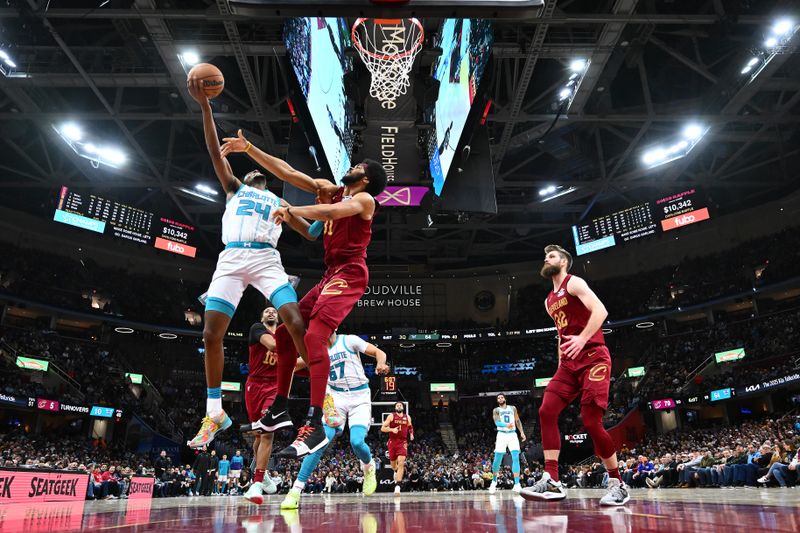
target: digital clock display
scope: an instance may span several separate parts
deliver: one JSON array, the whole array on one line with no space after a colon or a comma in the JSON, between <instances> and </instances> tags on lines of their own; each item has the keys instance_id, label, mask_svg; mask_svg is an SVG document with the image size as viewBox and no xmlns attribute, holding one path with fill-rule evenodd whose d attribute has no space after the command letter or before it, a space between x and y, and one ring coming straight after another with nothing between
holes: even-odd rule
<instances>
[{"instance_id":1,"label":"digital clock display","mask_svg":"<svg viewBox=\"0 0 800 533\"><path fill-rule=\"evenodd\" d=\"M82 194L62 185L59 195L57 208L54 217L55 221L98 233L111 235L124 240L157 248L170 252L195 258L196 248L193 243L195 227L157 215L150 212L93 194Z\"/></svg>"}]
</instances>

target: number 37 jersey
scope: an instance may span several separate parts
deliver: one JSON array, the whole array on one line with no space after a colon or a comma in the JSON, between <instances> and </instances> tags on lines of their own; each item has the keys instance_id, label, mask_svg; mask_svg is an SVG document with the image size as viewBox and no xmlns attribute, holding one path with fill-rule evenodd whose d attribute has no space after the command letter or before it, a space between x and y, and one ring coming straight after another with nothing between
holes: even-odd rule
<instances>
[{"instance_id":1,"label":"number 37 jersey","mask_svg":"<svg viewBox=\"0 0 800 533\"><path fill-rule=\"evenodd\" d=\"M273 193L268 190L260 190L243 184L235 194L227 201L222 220L222 242L227 245L232 242L254 242L267 243L275 248L282 231L281 226L274 223L271 217L273 210L280 206L280 199Z\"/></svg>"}]
</instances>

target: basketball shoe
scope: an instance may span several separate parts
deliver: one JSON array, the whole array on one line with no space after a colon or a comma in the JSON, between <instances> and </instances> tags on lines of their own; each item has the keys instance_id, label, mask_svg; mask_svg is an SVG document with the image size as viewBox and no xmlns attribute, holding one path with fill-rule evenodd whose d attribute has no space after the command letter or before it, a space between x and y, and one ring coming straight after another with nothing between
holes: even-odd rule
<instances>
[{"instance_id":1,"label":"basketball shoe","mask_svg":"<svg viewBox=\"0 0 800 533\"><path fill-rule=\"evenodd\" d=\"M376 471L374 460L372 460L368 465L364 465L364 480L362 486L362 491L365 496L369 496L373 494L376 490L377 486Z\"/></svg>"},{"instance_id":2,"label":"basketball shoe","mask_svg":"<svg viewBox=\"0 0 800 533\"><path fill-rule=\"evenodd\" d=\"M610 478L608 481L608 491L600 500L600 506L619 506L623 505L629 501L630 497L628 492L628 488L625 484L614 478Z\"/></svg>"},{"instance_id":3,"label":"basketball shoe","mask_svg":"<svg viewBox=\"0 0 800 533\"><path fill-rule=\"evenodd\" d=\"M329 441L321 424L313 425L308 421L300 429L296 438L293 443L276 454L275 456L281 458L290 458L295 459L304 457L309 454L313 453L327 445Z\"/></svg>"},{"instance_id":4,"label":"basketball shoe","mask_svg":"<svg viewBox=\"0 0 800 533\"><path fill-rule=\"evenodd\" d=\"M299 508L299 503L301 495L300 491L294 488L292 488L281 503L280 508L282 510L295 510Z\"/></svg>"},{"instance_id":5,"label":"basketball shoe","mask_svg":"<svg viewBox=\"0 0 800 533\"><path fill-rule=\"evenodd\" d=\"M224 411L215 417L211 417L207 416L203 418L200 430L191 441L187 441L187 445L193 449L197 449L207 445L214 440L217 433L229 428L232 424L231 420Z\"/></svg>"},{"instance_id":6,"label":"basketball shoe","mask_svg":"<svg viewBox=\"0 0 800 533\"><path fill-rule=\"evenodd\" d=\"M249 433L253 432L260 433L272 433L281 428L293 427L292 419L286 410L273 414L269 408L260 420L247 424L240 425L240 431L243 433Z\"/></svg>"},{"instance_id":7,"label":"basketball shoe","mask_svg":"<svg viewBox=\"0 0 800 533\"><path fill-rule=\"evenodd\" d=\"M490 494L492 494L496 493L497 489L497 485L496 481L492 481L488 490Z\"/></svg>"},{"instance_id":8,"label":"basketball shoe","mask_svg":"<svg viewBox=\"0 0 800 533\"><path fill-rule=\"evenodd\" d=\"M262 505L264 500L263 491L264 493L262 482L254 482L250 487L243 496L245 500L257 505Z\"/></svg>"},{"instance_id":9,"label":"basketball shoe","mask_svg":"<svg viewBox=\"0 0 800 533\"><path fill-rule=\"evenodd\" d=\"M526 487L520 491L520 495L527 500L560 500L566 498L566 493L560 481L553 481L548 473L544 472L541 479L535 483L532 487Z\"/></svg>"}]
</instances>

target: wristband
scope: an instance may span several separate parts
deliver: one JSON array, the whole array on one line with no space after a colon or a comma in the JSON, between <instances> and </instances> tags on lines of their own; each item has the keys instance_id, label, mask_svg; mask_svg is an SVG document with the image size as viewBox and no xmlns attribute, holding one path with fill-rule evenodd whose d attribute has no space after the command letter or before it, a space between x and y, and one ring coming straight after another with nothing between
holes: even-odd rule
<instances>
[{"instance_id":1,"label":"wristband","mask_svg":"<svg viewBox=\"0 0 800 533\"><path fill-rule=\"evenodd\" d=\"M252 144L249 140L247 143L246 149L245 147L244 153L248 153L249 151L252 147Z\"/></svg>"},{"instance_id":2,"label":"wristband","mask_svg":"<svg viewBox=\"0 0 800 533\"><path fill-rule=\"evenodd\" d=\"M324 223L321 221L314 221L310 226L308 231L311 236L318 237L322 232L324 228Z\"/></svg>"}]
</instances>

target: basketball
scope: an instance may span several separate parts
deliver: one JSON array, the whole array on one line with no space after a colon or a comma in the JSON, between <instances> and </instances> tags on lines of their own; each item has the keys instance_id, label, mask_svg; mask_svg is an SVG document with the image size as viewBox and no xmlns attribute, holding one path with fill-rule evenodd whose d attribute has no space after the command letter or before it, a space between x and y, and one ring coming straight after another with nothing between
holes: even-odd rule
<instances>
[{"instance_id":1,"label":"basketball","mask_svg":"<svg viewBox=\"0 0 800 533\"><path fill-rule=\"evenodd\" d=\"M201 63L194 66L189 72L187 77L190 79L195 78L200 80L203 90L210 99L219 96L224 89L224 78L221 71L214 65L207 63Z\"/></svg>"}]
</instances>

